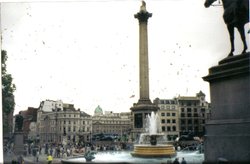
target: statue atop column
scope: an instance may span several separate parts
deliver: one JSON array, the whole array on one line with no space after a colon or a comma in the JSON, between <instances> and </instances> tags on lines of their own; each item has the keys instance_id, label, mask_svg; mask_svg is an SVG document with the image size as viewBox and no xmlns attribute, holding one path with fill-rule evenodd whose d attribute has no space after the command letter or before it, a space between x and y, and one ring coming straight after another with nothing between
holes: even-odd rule
<instances>
[{"instance_id":1,"label":"statue atop column","mask_svg":"<svg viewBox=\"0 0 250 164\"><path fill-rule=\"evenodd\" d=\"M140 11L142 11L146 12L146 2L144 1L142 1L142 4L140 8Z\"/></svg>"},{"instance_id":2,"label":"statue atop column","mask_svg":"<svg viewBox=\"0 0 250 164\"><path fill-rule=\"evenodd\" d=\"M140 7L140 11L136 14L133 16L139 20L139 23L146 22L147 23L148 18L151 17L152 17L152 13L147 12L146 8L146 4L145 1L142 1L142 5Z\"/></svg>"}]
</instances>

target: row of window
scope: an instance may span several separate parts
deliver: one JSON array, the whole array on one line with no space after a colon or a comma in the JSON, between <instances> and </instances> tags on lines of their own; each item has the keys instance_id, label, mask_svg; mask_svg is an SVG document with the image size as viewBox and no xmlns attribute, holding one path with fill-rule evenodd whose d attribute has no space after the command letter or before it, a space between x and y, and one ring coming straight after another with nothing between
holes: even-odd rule
<instances>
[{"instance_id":1,"label":"row of window","mask_svg":"<svg viewBox=\"0 0 250 164\"><path fill-rule=\"evenodd\" d=\"M176 106L169 106L161 105L160 108L162 110L175 110L176 108Z\"/></svg>"},{"instance_id":2,"label":"row of window","mask_svg":"<svg viewBox=\"0 0 250 164\"><path fill-rule=\"evenodd\" d=\"M198 111L198 109L196 108L181 108L181 112L185 112L192 113L192 112L197 113ZM204 113L205 112L205 108L201 108L200 111Z\"/></svg>"},{"instance_id":3,"label":"row of window","mask_svg":"<svg viewBox=\"0 0 250 164\"><path fill-rule=\"evenodd\" d=\"M171 112L163 113L165 112L161 112L161 116L164 116L162 117L167 116L171 116L175 117L176 115L176 113L175 112L169 113Z\"/></svg>"},{"instance_id":4,"label":"row of window","mask_svg":"<svg viewBox=\"0 0 250 164\"><path fill-rule=\"evenodd\" d=\"M205 117L205 114L202 114L198 115L198 113L190 114L192 113L184 114L186 113L181 113L181 117L187 117L185 116L190 117L199 117L200 116Z\"/></svg>"},{"instance_id":5,"label":"row of window","mask_svg":"<svg viewBox=\"0 0 250 164\"><path fill-rule=\"evenodd\" d=\"M173 120L169 119L161 119L161 122L162 124L167 123L176 123L176 119L171 119Z\"/></svg>"},{"instance_id":6,"label":"row of window","mask_svg":"<svg viewBox=\"0 0 250 164\"><path fill-rule=\"evenodd\" d=\"M100 121L100 123L105 124L130 124L130 121ZM94 120L93 119L93 121L94 121Z\"/></svg>"},{"instance_id":7,"label":"row of window","mask_svg":"<svg viewBox=\"0 0 250 164\"><path fill-rule=\"evenodd\" d=\"M173 132L177 130L176 126L162 126L161 129L162 127L162 132L168 132L173 131Z\"/></svg>"},{"instance_id":8,"label":"row of window","mask_svg":"<svg viewBox=\"0 0 250 164\"><path fill-rule=\"evenodd\" d=\"M65 121L58 121L57 122L59 125L62 124L68 124L66 123L70 124L71 124L71 123L75 125L76 123L76 121L72 121L68 120L69 121L63 120ZM82 121L82 124L85 125L85 124L88 125L92 122L90 121ZM52 120L51 123L51 125L56 125L56 122L55 120Z\"/></svg>"}]
</instances>

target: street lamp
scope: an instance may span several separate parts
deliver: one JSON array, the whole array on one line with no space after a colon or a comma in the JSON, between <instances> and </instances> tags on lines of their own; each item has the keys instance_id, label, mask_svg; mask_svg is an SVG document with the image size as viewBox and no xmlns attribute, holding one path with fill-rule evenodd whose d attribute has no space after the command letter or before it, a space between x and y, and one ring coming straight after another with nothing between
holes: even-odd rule
<instances>
[{"instance_id":1,"label":"street lamp","mask_svg":"<svg viewBox=\"0 0 250 164\"><path fill-rule=\"evenodd\" d=\"M55 138L56 140L56 146L58 142L58 109L56 104L55 106L55 112L56 110L55 117L56 125L55 126L56 130L55 128L56 132Z\"/></svg>"},{"instance_id":2,"label":"street lamp","mask_svg":"<svg viewBox=\"0 0 250 164\"><path fill-rule=\"evenodd\" d=\"M48 115L45 116L44 121L45 123L44 124L46 128L46 130L45 130L45 141L48 142L48 128L50 127L48 126L48 120L49 120L49 118ZM46 124L46 125L45 125Z\"/></svg>"}]
</instances>

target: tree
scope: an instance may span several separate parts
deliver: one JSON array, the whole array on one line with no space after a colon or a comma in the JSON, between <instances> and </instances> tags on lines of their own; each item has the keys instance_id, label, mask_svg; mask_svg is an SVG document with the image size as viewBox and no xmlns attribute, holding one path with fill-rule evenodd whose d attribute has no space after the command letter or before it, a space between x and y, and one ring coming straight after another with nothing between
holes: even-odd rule
<instances>
[{"instance_id":1,"label":"tree","mask_svg":"<svg viewBox=\"0 0 250 164\"><path fill-rule=\"evenodd\" d=\"M5 50L2 50L1 52L1 56L2 74L2 105L3 127L3 133L10 132L11 128L11 124L9 122L9 117L14 111L15 103L14 94L13 94L16 89L16 88L15 84L12 83L13 81L12 75L7 73L7 67L6 63L8 58L7 53Z\"/></svg>"}]
</instances>

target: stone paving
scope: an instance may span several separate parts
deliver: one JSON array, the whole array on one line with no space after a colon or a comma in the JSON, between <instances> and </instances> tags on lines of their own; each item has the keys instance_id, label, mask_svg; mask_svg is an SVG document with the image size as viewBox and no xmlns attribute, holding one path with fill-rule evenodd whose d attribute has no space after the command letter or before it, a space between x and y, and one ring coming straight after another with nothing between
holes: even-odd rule
<instances>
[{"instance_id":1,"label":"stone paving","mask_svg":"<svg viewBox=\"0 0 250 164\"><path fill-rule=\"evenodd\" d=\"M47 155L43 154L38 156L40 157L39 158L38 162L37 162L35 157L30 155L27 156L23 156L24 162L26 164L46 164L47 162ZM9 152L11 153L4 153L4 164L11 164L13 160L14 161L17 161L18 157L19 156L14 155L16 154ZM53 158L53 162L52 163L54 164L61 163L61 159L59 158Z\"/></svg>"},{"instance_id":2,"label":"stone paving","mask_svg":"<svg viewBox=\"0 0 250 164\"><path fill-rule=\"evenodd\" d=\"M34 158L34 156L27 156L23 157L25 162L25 164L27 163L28 164L32 164L30 163L37 164L42 164L47 163L47 155L39 155L39 159L37 163L35 156ZM60 163L61 163L61 159L59 158L53 158L53 162L52 162L53 164Z\"/></svg>"}]
</instances>

